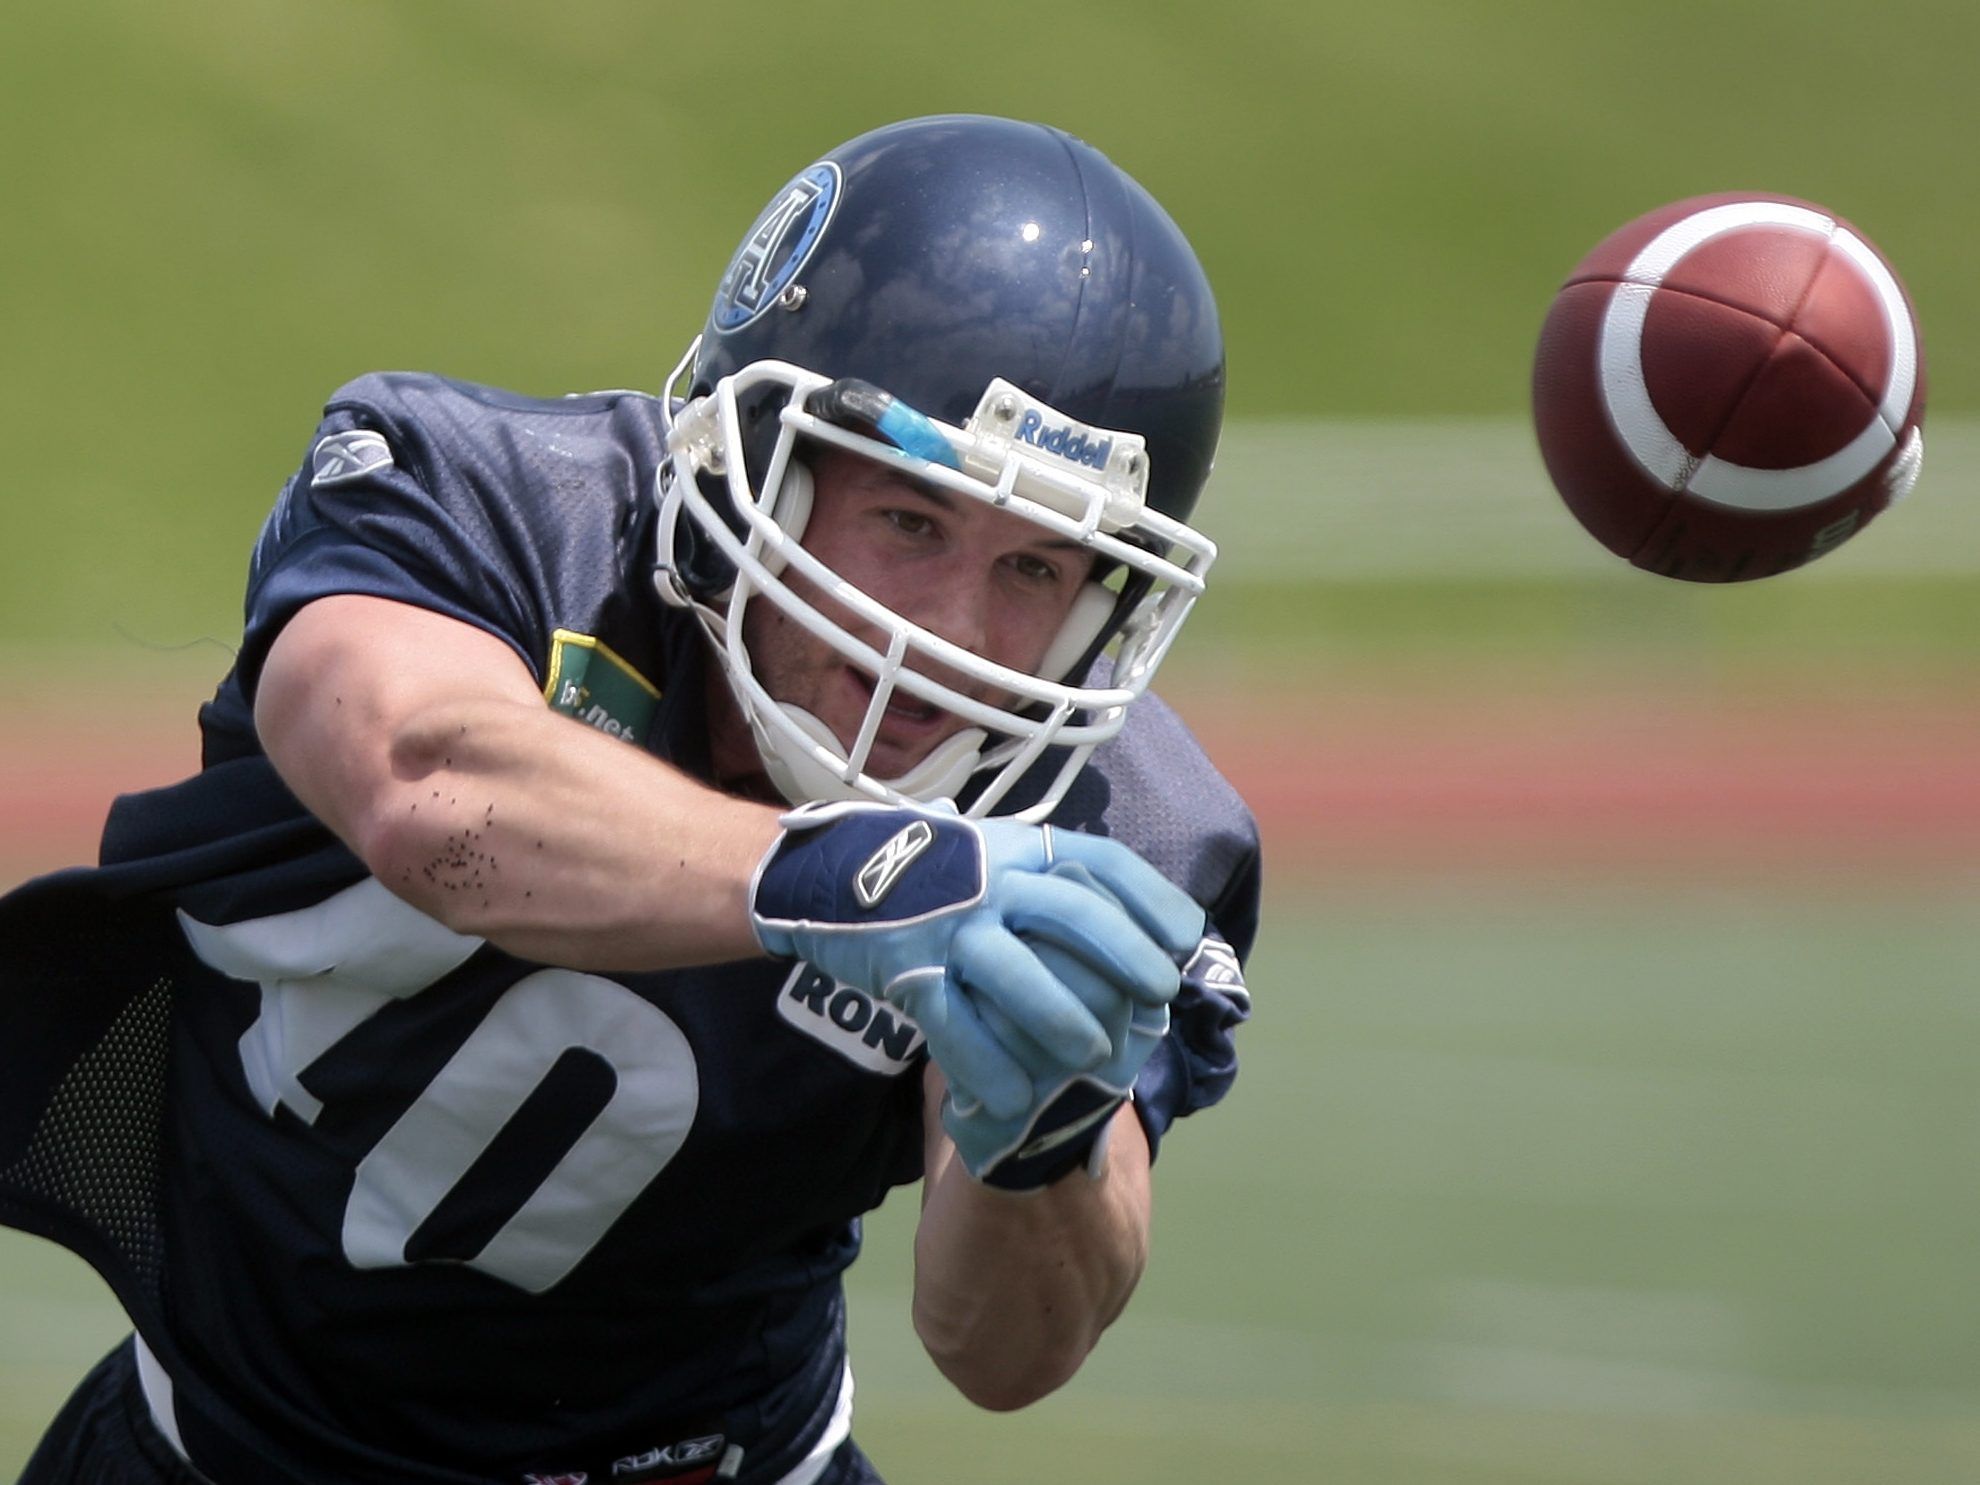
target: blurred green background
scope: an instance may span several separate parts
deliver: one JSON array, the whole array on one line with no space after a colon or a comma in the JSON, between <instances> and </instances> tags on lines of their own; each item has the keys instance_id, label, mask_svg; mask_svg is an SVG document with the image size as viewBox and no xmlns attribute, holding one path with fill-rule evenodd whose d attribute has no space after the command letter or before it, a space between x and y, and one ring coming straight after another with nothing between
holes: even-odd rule
<instances>
[{"instance_id":1,"label":"blurred green background","mask_svg":"<svg viewBox=\"0 0 1980 1485\"><path fill-rule=\"evenodd\" d=\"M1557 518L1526 445L1502 442L1524 409L1530 348L1551 292L1588 247L1622 221L1676 196L1747 186L1800 194L1846 214L1883 246L1913 288L1926 330L1934 433L1977 408L1980 284L1968 262L1980 191L1972 134L1973 7L1904 0L1870 14L1840 1L1698 0L1646 9L1609 0L1398 0L1365 8L1248 0L1162 18L1127 0L1066 7L1021 0L988 13L921 6L698 8L650 3L316 3L228 0L184 8L82 0L13 10L4 24L0 305L8 343L0 415L7 453L0 634L152 646L234 635L244 548L335 386L373 367L420 367L540 393L657 383L701 322L714 280L761 201L827 143L916 112L978 110L1046 118L1090 137L1154 190L1191 235L1218 285L1231 353L1229 473L1257 433L1302 542L1245 499L1261 480L1227 478L1204 518L1227 543L1233 580L1255 559L1304 571L1315 547L1379 572L1399 547L1462 567L1478 534L1524 544L1503 518L1525 512L1543 575L1608 571ZM1376 458L1334 469L1318 420L1384 427ZM1455 418L1499 437L1480 460L1443 432L1443 462L1415 465L1426 421ZM1934 453L1917 504L1947 501L1954 470ZM1419 496L1397 520L1366 504L1399 489Z\"/></svg>"},{"instance_id":2,"label":"blurred green background","mask_svg":"<svg viewBox=\"0 0 1980 1485\"><path fill-rule=\"evenodd\" d=\"M0 19L0 327L0 654L10 808L0 858L15 879L87 837L30 831L22 799L97 746L146 783L191 763L190 731L147 745L158 712L183 717L227 663L247 545L333 387L374 366L419 367L542 393L658 382L696 328L732 244L767 195L826 145L897 116L966 109L1044 118L1088 137L1154 190L1193 238L1218 287L1231 356L1231 429L1201 520L1226 550L1168 686L1215 738L1275 742L1288 772L1337 754L1327 719L1346 704L1491 790L1494 764L1469 749L1479 715L1644 709L1648 758L1664 707L1708 730L1779 710L1818 760L1824 729L1889 740L1888 770L1905 770L1915 714L1980 718L1969 662L1980 605L1980 375L1974 79L1980 15L1970 4L1404 0L1355 8L1250 0L1173 13L1130 3L824 7L219 0L183 8L78 0ZM1973 798L1951 775L1946 838L1928 862L1838 848L1634 861L1624 840L1598 864L1480 850L1461 819L1411 857L1267 818L1275 874L1252 978L1260 1005L1238 1094L1164 1152L1155 1266L1128 1317L1065 1393L1010 1419L971 1412L917 1355L905 1319L909 1199L883 1210L854 1288L861 1438L898 1481L1128 1481L1166 1476L1445 1485L1972 1480L1980 1475L1976 1053L1976 877L1958 844ZM1901 269L1923 320L1931 388L1926 474L1911 500L1812 571L1726 591L1662 584L1599 553L1548 493L1523 419L1531 344L1555 284L1599 236L1666 199L1741 186L1803 195L1851 217ZM119 1320L97 1284L62 1253L0 1235L0 1473L11 1467Z\"/></svg>"}]
</instances>

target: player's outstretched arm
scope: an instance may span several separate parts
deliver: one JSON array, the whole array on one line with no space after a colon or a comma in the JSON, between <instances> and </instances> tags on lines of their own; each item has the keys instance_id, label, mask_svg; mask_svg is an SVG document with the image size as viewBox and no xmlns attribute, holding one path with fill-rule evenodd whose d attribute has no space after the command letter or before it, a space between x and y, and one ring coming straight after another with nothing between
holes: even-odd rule
<instances>
[{"instance_id":1,"label":"player's outstretched arm","mask_svg":"<svg viewBox=\"0 0 1980 1485\"><path fill-rule=\"evenodd\" d=\"M989 1409L1021 1408L1072 1376L1134 1290L1146 1258L1149 1206L1147 1141L1125 1100L1144 1061L1165 1033L1182 957L1202 940L1204 910L1132 851L1108 839L1005 821L965 821L943 812L838 804L795 811L759 875L754 899L760 938L773 953L793 954L901 1005L928 1039L924 1210L916 1241L915 1323L931 1358L967 1397Z\"/></svg>"},{"instance_id":2,"label":"player's outstretched arm","mask_svg":"<svg viewBox=\"0 0 1980 1485\"><path fill-rule=\"evenodd\" d=\"M1148 1143L1131 1106L1115 1111L1097 1175L1076 1171L1037 1191L1011 1195L970 1177L942 1125L945 1082L933 1065L927 1074L925 1176L922 1217L916 1234L913 1315L917 1334L940 1371L971 1401L990 1410L1011 1410L1037 1401L1070 1379L1127 1303L1146 1265L1152 1213Z\"/></svg>"},{"instance_id":3,"label":"player's outstretched arm","mask_svg":"<svg viewBox=\"0 0 1980 1485\"><path fill-rule=\"evenodd\" d=\"M342 595L313 601L289 620L267 655L256 695L256 723L265 749L284 781L388 888L450 927L532 960L594 971L652 969L758 955L747 906L751 873L778 832L777 811L707 789L661 760L549 710L525 665L505 643L477 628L420 608L366 596Z\"/></svg>"}]
</instances>

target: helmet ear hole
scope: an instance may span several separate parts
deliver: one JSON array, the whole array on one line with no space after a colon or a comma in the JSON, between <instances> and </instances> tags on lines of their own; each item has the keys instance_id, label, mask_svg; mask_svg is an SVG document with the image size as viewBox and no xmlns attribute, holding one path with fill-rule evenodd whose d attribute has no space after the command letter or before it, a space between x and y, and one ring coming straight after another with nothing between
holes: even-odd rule
<instances>
[{"instance_id":1,"label":"helmet ear hole","mask_svg":"<svg viewBox=\"0 0 1980 1485\"><path fill-rule=\"evenodd\" d=\"M1104 631L1113 615L1119 594L1097 582L1089 581L1082 585L1060 630L1040 662L1037 673L1048 679L1061 679L1080 659Z\"/></svg>"}]
</instances>

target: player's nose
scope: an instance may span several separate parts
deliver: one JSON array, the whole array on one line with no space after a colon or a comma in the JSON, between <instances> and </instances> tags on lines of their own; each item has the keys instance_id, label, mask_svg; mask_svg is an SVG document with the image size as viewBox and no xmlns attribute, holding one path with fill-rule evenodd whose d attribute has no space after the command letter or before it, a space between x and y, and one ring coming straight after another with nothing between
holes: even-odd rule
<instances>
[{"instance_id":1,"label":"player's nose","mask_svg":"<svg viewBox=\"0 0 1980 1485\"><path fill-rule=\"evenodd\" d=\"M930 564L900 610L905 618L974 655L986 655L992 638L992 593L989 575L962 561Z\"/></svg>"}]
</instances>

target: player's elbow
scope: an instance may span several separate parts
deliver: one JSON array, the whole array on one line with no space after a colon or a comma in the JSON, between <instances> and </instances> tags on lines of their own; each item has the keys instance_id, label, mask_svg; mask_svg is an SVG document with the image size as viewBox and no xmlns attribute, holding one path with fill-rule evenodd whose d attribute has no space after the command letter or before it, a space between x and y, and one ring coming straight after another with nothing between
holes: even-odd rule
<instances>
[{"instance_id":1,"label":"player's elbow","mask_svg":"<svg viewBox=\"0 0 1980 1485\"><path fill-rule=\"evenodd\" d=\"M412 896L405 888L422 875L433 852L429 835L418 823L410 800L400 803L387 796L354 815L349 825L347 844L379 881L393 887L402 896Z\"/></svg>"},{"instance_id":2,"label":"player's elbow","mask_svg":"<svg viewBox=\"0 0 1980 1485\"><path fill-rule=\"evenodd\" d=\"M967 1400L976 1406L990 1412L1016 1412L1044 1398L1070 1378L1069 1374L1044 1385L1034 1385L1027 1380L972 1388L956 1383L958 1389Z\"/></svg>"},{"instance_id":3,"label":"player's elbow","mask_svg":"<svg viewBox=\"0 0 1980 1485\"><path fill-rule=\"evenodd\" d=\"M1100 1311L1063 1292L1049 1295L1036 1289L1023 1297L1008 1294L1002 1302L959 1307L918 1292L911 1312L916 1334L937 1370L972 1404L994 1413L1016 1411L1040 1400L1070 1381L1093 1350L1108 1320L1118 1313L1118 1304Z\"/></svg>"},{"instance_id":4,"label":"player's elbow","mask_svg":"<svg viewBox=\"0 0 1980 1485\"><path fill-rule=\"evenodd\" d=\"M478 861L486 819L475 810L470 780L438 741L443 732L458 733L451 715L421 716L401 727L388 742L386 767L369 780L370 786L349 800L341 834L366 867L382 884L451 928L465 929L476 895L463 890L469 866Z\"/></svg>"},{"instance_id":5,"label":"player's elbow","mask_svg":"<svg viewBox=\"0 0 1980 1485\"><path fill-rule=\"evenodd\" d=\"M1060 1388L1075 1375L1091 1348L1087 1344L1064 1344L1007 1349L1000 1347L946 1347L923 1331L920 1337L930 1357L943 1376L972 1404L990 1412L1012 1412L1030 1406Z\"/></svg>"}]
</instances>

